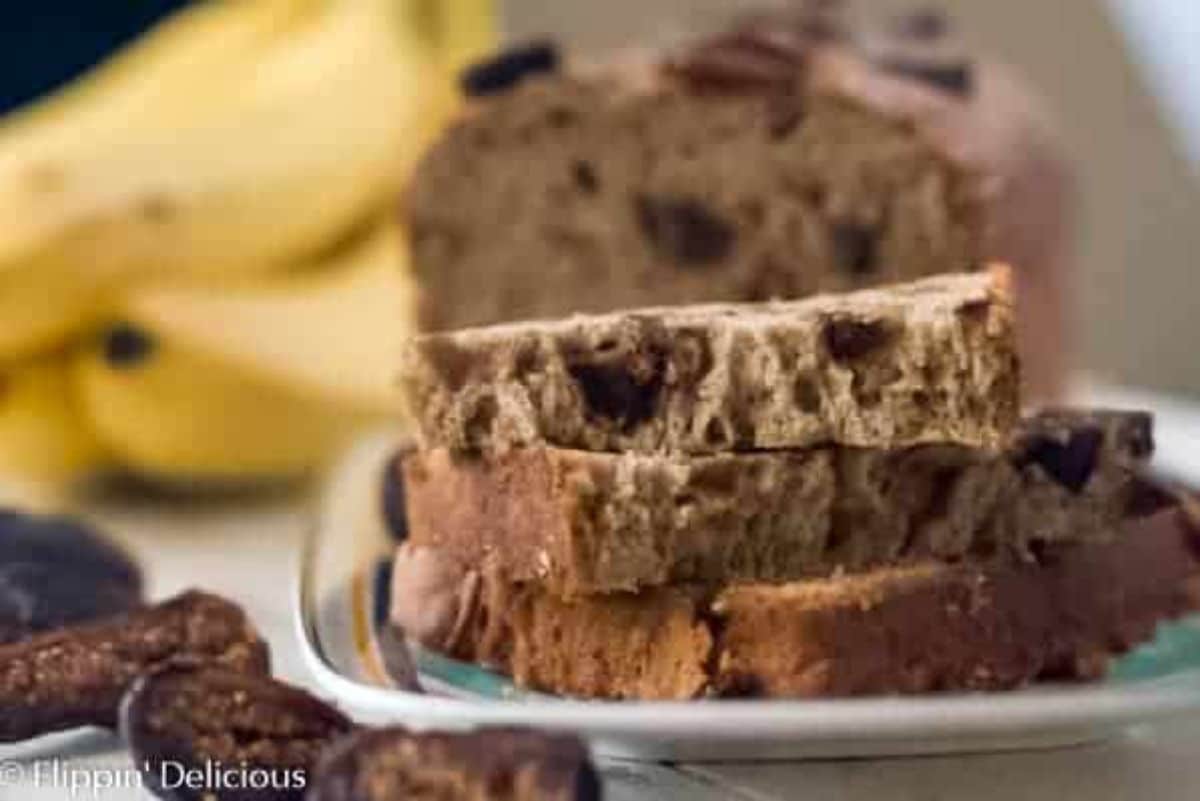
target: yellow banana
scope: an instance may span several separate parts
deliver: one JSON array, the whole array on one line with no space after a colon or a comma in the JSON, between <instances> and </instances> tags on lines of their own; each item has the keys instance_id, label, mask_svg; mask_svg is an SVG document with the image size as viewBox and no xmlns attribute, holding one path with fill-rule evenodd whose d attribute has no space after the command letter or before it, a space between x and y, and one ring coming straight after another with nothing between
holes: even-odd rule
<instances>
[{"instance_id":1,"label":"yellow banana","mask_svg":"<svg viewBox=\"0 0 1200 801\"><path fill-rule=\"evenodd\" d=\"M79 365L78 378L91 424L123 467L153 477L184 482L236 482L293 477L318 464L367 422L367 418L295 393L224 363L134 328L124 327L108 331L106 338L87 351ZM145 337L148 351L144 363L113 364L111 353L118 338Z\"/></svg>"},{"instance_id":2,"label":"yellow banana","mask_svg":"<svg viewBox=\"0 0 1200 801\"><path fill-rule=\"evenodd\" d=\"M414 156L403 152L404 136L415 125L423 75L412 45L405 46L390 12L391 0L339 0L282 44L271 48L237 80L223 87L222 106L167 132L132 130L100 152L85 151L35 164L37 180L13 180L12 173L0 173L0 269L19 269L29 264L58 260L98 272L158 271L207 273L224 268L259 270L301 256L341 230L398 187L403 164Z\"/></svg>"},{"instance_id":3,"label":"yellow banana","mask_svg":"<svg viewBox=\"0 0 1200 801\"><path fill-rule=\"evenodd\" d=\"M55 339L86 324L88 300L146 277L221 276L274 269L309 254L395 194L418 151L422 105L435 89L433 68L410 32L403 31L393 0L306 0L299 5L313 10L284 25L262 23L262 50L234 74L213 68L221 80L210 86L198 75L185 85L181 62L173 73L183 92L193 91L194 114L181 102L168 122L134 119L116 138L98 137L96 148L65 142L59 149L16 143L9 157L0 152L0 291L13 286L39 287L42 276L75 276L43 289L47 309L65 308L64 320L23 328L12 324L0 339L0 360L57 344ZM127 89L116 108L137 106L151 91ZM101 104L103 90L82 93L87 108ZM0 293L0 312L14 303Z\"/></svg>"},{"instance_id":4,"label":"yellow banana","mask_svg":"<svg viewBox=\"0 0 1200 801\"><path fill-rule=\"evenodd\" d=\"M293 0L232 1L200 3L168 18L116 56L46 100L0 119L0 187L23 182L35 191L40 184L51 191L71 153L96 154L129 136L136 127L168 128L168 121L178 122L179 112L195 113L203 88L228 83L246 70L249 57L260 58L265 46L284 35L312 2ZM112 276L68 260L0 264L0 364L59 346L69 334L93 322L101 314L107 291L113 287ZM23 223L19 219L0 222L0 230L13 230Z\"/></svg>"},{"instance_id":5,"label":"yellow banana","mask_svg":"<svg viewBox=\"0 0 1200 801\"><path fill-rule=\"evenodd\" d=\"M399 408L395 378L400 351L415 319L415 289L407 265L401 230L389 219L361 238L321 262L287 275L214 287L157 287L130 294L121 308L123 318L184 346L301 393L354 408L393 413Z\"/></svg>"},{"instance_id":6,"label":"yellow banana","mask_svg":"<svg viewBox=\"0 0 1200 801\"><path fill-rule=\"evenodd\" d=\"M56 356L33 363L16 365L0 372L0 483L27 482L50 485L62 485L102 463L104 459L103 449L81 415L69 373L69 360L64 356Z\"/></svg>"},{"instance_id":7,"label":"yellow banana","mask_svg":"<svg viewBox=\"0 0 1200 801\"><path fill-rule=\"evenodd\" d=\"M268 44L284 36L313 7L313 0L212 0L189 6L162 21L131 44L77 80L45 99L0 118L0 165L12 168L24 166L36 175L36 159L55 159L72 150L96 150L101 146L126 137L135 126L161 126L187 112L195 116L201 98L244 73Z\"/></svg>"},{"instance_id":8,"label":"yellow banana","mask_svg":"<svg viewBox=\"0 0 1200 801\"><path fill-rule=\"evenodd\" d=\"M410 330L414 299L397 230L385 225L314 264L302 262L388 203L422 149L458 101L453 79L460 67L490 47L495 33L490 0L210 0L177 14L74 85L35 106L0 119L0 366L0 471L56 483L112 459L156 476L236 480L294 474L313 466L359 426L398 411L393 375L401 338ZM62 356L29 361L111 314L126 321L82 350L71 375ZM120 351L133 343L138 359L123 363Z\"/></svg>"},{"instance_id":9,"label":"yellow banana","mask_svg":"<svg viewBox=\"0 0 1200 801\"><path fill-rule=\"evenodd\" d=\"M411 323L413 295L402 261L403 248L394 229L387 224L324 263L230 291L196 287L161 288L134 294L121 309L125 323L112 329L85 351L76 373L89 420L117 458L132 469L162 477L231 481L289 476L317 465L363 425L395 417L399 406L393 378L400 344Z\"/></svg>"},{"instance_id":10,"label":"yellow banana","mask_svg":"<svg viewBox=\"0 0 1200 801\"><path fill-rule=\"evenodd\" d=\"M16 478L6 475L0 474L0 508L19 510L23 512L42 513L60 513L67 504L63 488L35 483L20 477Z\"/></svg>"},{"instance_id":11,"label":"yellow banana","mask_svg":"<svg viewBox=\"0 0 1200 801\"><path fill-rule=\"evenodd\" d=\"M102 314L111 286L96 275L82 271L63 263L49 263L42 266L35 276L24 270L0 270L0 370L7 364L31 359L45 351L59 349L70 335L96 321Z\"/></svg>"}]
</instances>

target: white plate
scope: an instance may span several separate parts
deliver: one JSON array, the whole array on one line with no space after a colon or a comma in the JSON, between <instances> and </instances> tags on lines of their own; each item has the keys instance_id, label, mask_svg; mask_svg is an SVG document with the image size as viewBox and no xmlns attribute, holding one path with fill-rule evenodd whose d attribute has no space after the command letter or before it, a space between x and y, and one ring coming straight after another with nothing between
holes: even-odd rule
<instances>
[{"instance_id":1,"label":"white plate","mask_svg":"<svg viewBox=\"0 0 1200 801\"><path fill-rule=\"evenodd\" d=\"M374 634L377 621L385 618L387 557L392 547L381 521L380 489L385 463L396 448L395 432L365 440L334 473L317 509L297 586L296 624L308 663L323 688L367 723L401 723L418 728L467 728L485 725L515 725L574 731L590 739L599 755L619 758L692 761L929 754L1039 748L1077 744L1108 737L1133 724L1200 711L1200 618L1165 627L1157 640L1124 659L1110 680L1092 685L1049 685L1008 693L869 698L819 701L718 700L681 702L595 702L560 699L516 691L501 678L475 667L418 651L416 658L428 696L398 690L387 677ZM1200 414L1174 405L1159 423L1160 442L1200 433ZM1167 465L1178 476L1189 465L1174 463Z\"/></svg>"}]
</instances>

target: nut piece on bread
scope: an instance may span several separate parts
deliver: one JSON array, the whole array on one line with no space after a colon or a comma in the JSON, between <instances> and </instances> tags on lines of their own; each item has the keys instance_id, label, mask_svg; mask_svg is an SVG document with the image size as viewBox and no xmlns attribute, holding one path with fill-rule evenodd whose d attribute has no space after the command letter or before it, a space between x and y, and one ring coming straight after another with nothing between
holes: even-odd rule
<instances>
[{"instance_id":1,"label":"nut piece on bread","mask_svg":"<svg viewBox=\"0 0 1200 801\"><path fill-rule=\"evenodd\" d=\"M1004 445L1017 421L1019 382L1011 298L996 271L989 273L940 276L896 287L774 303L655 308L422 335L411 343L403 359L402 375L409 412L417 422L420 445L460 452L503 452L517 446L546 445L587 450L702 453L807 447L822 444L896 448L935 442L994 449Z\"/></svg>"}]
</instances>

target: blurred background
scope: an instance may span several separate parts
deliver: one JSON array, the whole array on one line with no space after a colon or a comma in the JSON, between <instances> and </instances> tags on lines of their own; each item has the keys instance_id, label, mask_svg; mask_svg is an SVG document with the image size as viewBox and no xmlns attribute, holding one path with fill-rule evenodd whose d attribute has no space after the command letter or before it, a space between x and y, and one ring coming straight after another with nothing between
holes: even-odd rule
<instances>
[{"instance_id":1,"label":"blurred background","mask_svg":"<svg viewBox=\"0 0 1200 801\"><path fill-rule=\"evenodd\" d=\"M0 253L0 472L53 483L114 469L168 483L239 484L305 475L364 428L399 419L392 374L416 304L395 207L409 169L459 104L455 82L460 69L504 41L551 36L592 55L622 47L668 45L747 9L773 3L713 0L254 0L224 2L46 0L9 21L0 34ZM1071 300L1082 368L1101 381L1200 397L1200 313L1193 260L1200 251L1200 186L1194 157L1200 157L1200 4L1190 0L960 0L944 4L968 39L1018 67L1055 110L1080 179L1077 292ZM873 0L881 10L914 8L914 0Z\"/></svg>"}]
</instances>

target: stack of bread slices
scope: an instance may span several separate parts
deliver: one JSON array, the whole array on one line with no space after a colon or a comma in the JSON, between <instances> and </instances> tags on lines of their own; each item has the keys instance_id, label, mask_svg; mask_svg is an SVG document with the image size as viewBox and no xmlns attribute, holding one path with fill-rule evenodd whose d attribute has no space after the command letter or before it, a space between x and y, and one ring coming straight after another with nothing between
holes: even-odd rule
<instances>
[{"instance_id":1,"label":"stack of bread slices","mask_svg":"<svg viewBox=\"0 0 1200 801\"><path fill-rule=\"evenodd\" d=\"M1151 420L1143 413L1058 410L1022 418L1012 303L1001 271L982 272L789 302L665 307L422 335L405 355L404 384L420 445L400 459L394 476L406 492L408 536L395 560L392 618L425 647L500 670L525 687L572 696L626 699L685 699L710 695L784 697L1011 688L1042 678L1093 678L1102 674L1110 657L1149 637L1158 621L1189 608L1198 574L1195 532L1177 501L1138 473L1152 451Z\"/></svg>"},{"instance_id":2,"label":"stack of bread slices","mask_svg":"<svg viewBox=\"0 0 1200 801\"><path fill-rule=\"evenodd\" d=\"M422 160L405 206L428 329L405 356L404 385L419 440L388 479L407 495L406 539L395 560L392 620L425 647L502 670L523 687L582 697L683 699L712 695L785 697L1012 688L1038 679L1097 678L1114 655L1150 637L1158 621L1195 606L1200 597L1196 525L1181 500L1143 475L1154 444L1147 414L1095 410L1019 411L1063 384L1072 200L1069 172L1039 104L1006 70L972 52L942 16L925 12L872 22L845 2L797 1L784 13L747 19L662 57L622 57L590 69L546 46L506 52L466 73L470 110ZM1013 264L1013 275L983 269L995 260ZM1016 324L1009 284L1020 294Z\"/></svg>"}]
</instances>

